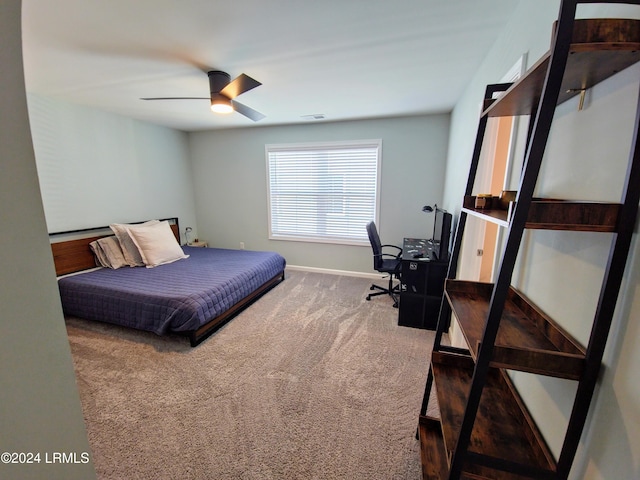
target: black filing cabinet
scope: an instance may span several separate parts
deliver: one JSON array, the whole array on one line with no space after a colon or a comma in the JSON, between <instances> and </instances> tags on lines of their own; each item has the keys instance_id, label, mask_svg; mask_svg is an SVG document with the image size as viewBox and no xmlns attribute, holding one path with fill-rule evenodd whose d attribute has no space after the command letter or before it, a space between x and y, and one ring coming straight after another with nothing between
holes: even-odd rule
<instances>
[{"instance_id":1,"label":"black filing cabinet","mask_svg":"<svg viewBox=\"0 0 640 480\"><path fill-rule=\"evenodd\" d=\"M448 267L448 260L437 260L432 256L429 240L405 238L403 244L403 252L401 272L401 286L398 324L402 326L435 330L437 323L444 290L444 284Z\"/></svg>"}]
</instances>

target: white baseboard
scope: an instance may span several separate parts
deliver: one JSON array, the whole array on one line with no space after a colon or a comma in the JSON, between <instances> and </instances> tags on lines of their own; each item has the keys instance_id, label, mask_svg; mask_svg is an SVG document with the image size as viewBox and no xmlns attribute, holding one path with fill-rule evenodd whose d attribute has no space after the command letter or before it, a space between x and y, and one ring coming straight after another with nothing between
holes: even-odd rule
<instances>
[{"instance_id":1,"label":"white baseboard","mask_svg":"<svg viewBox=\"0 0 640 480\"><path fill-rule=\"evenodd\" d=\"M364 278L377 279L381 278L386 277L386 275L375 273L359 272L313 267L302 266L296 265L291 265L287 264L285 269L297 271L302 271L327 274L348 276Z\"/></svg>"}]
</instances>

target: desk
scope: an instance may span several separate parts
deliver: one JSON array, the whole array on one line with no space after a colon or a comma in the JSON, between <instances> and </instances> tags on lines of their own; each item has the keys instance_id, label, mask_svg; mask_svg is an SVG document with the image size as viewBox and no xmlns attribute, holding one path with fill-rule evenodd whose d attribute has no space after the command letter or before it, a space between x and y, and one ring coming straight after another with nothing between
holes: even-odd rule
<instances>
[{"instance_id":1,"label":"desk","mask_svg":"<svg viewBox=\"0 0 640 480\"><path fill-rule=\"evenodd\" d=\"M448 267L448 260L435 260L432 254L430 242L424 239L405 238L403 242L403 251L401 271L401 284L398 325L404 326L434 330L437 326L440 307L444 291L444 284Z\"/></svg>"}]
</instances>

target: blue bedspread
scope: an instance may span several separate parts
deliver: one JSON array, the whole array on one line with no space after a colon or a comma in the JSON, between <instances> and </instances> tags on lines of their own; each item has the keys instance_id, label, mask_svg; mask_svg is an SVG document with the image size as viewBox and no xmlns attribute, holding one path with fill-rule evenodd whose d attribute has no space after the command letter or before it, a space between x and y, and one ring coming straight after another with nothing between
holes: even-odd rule
<instances>
[{"instance_id":1,"label":"blue bedspread","mask_svg":"<svg viewBox=\"0 0 640 480\"><path fill-rule=\"evenodd\" d=\"M189 258L153 268L137 267L124 267L116 270L102 269L59 279L58 283L65 314L91 320L99 320L157 333L193 331L228 309L285 269L285 259L277 253L209 248L182 247Z\"/></svg>"}]
</instances>

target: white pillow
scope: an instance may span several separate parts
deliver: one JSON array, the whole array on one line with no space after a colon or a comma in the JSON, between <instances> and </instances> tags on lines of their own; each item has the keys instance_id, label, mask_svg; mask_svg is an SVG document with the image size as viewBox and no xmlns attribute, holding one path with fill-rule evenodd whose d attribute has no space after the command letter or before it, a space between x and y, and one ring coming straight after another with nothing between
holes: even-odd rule
<instances>
[{"instance_id":1,"label":"white pillow","mask_svg":"<svg viewBox=\"0 0 640 480\"><path fill-rule=\"evenodd\" d=\"M138 226L128 229L131 237L138 249L141 255L145 265L149 268L173 262L185 258L189 258L184 253L177 241L167 221L163 221L156 224L145 226Z\"/></svg>"},{"instance_id":2,"label":"white pillow","mask_svg":"<svg viewBox=\"0 0 640 480\"><path fill-rule=\"evenodd\" d=\"M98 264L104 267L115 269L128 265L118 240L113 236L111 236L102 238L90 243L90 247L95 254Z\"/></svg>"},{"instance_id":3,"label":"white pillow","mask_svg":"<svg viewBox=\"0 0 640 480\"><path fill-rule=\"evenodd\" d=\"M116 236L124 255L124 257L128 265L133 267L138 266L144 266L145 264L139 251L132 239L129 233L129 228L137 228L150 225L158 224L160 220L152 220L141 224L111 224L110 227Z\"/></svg>"}]
</instances>

